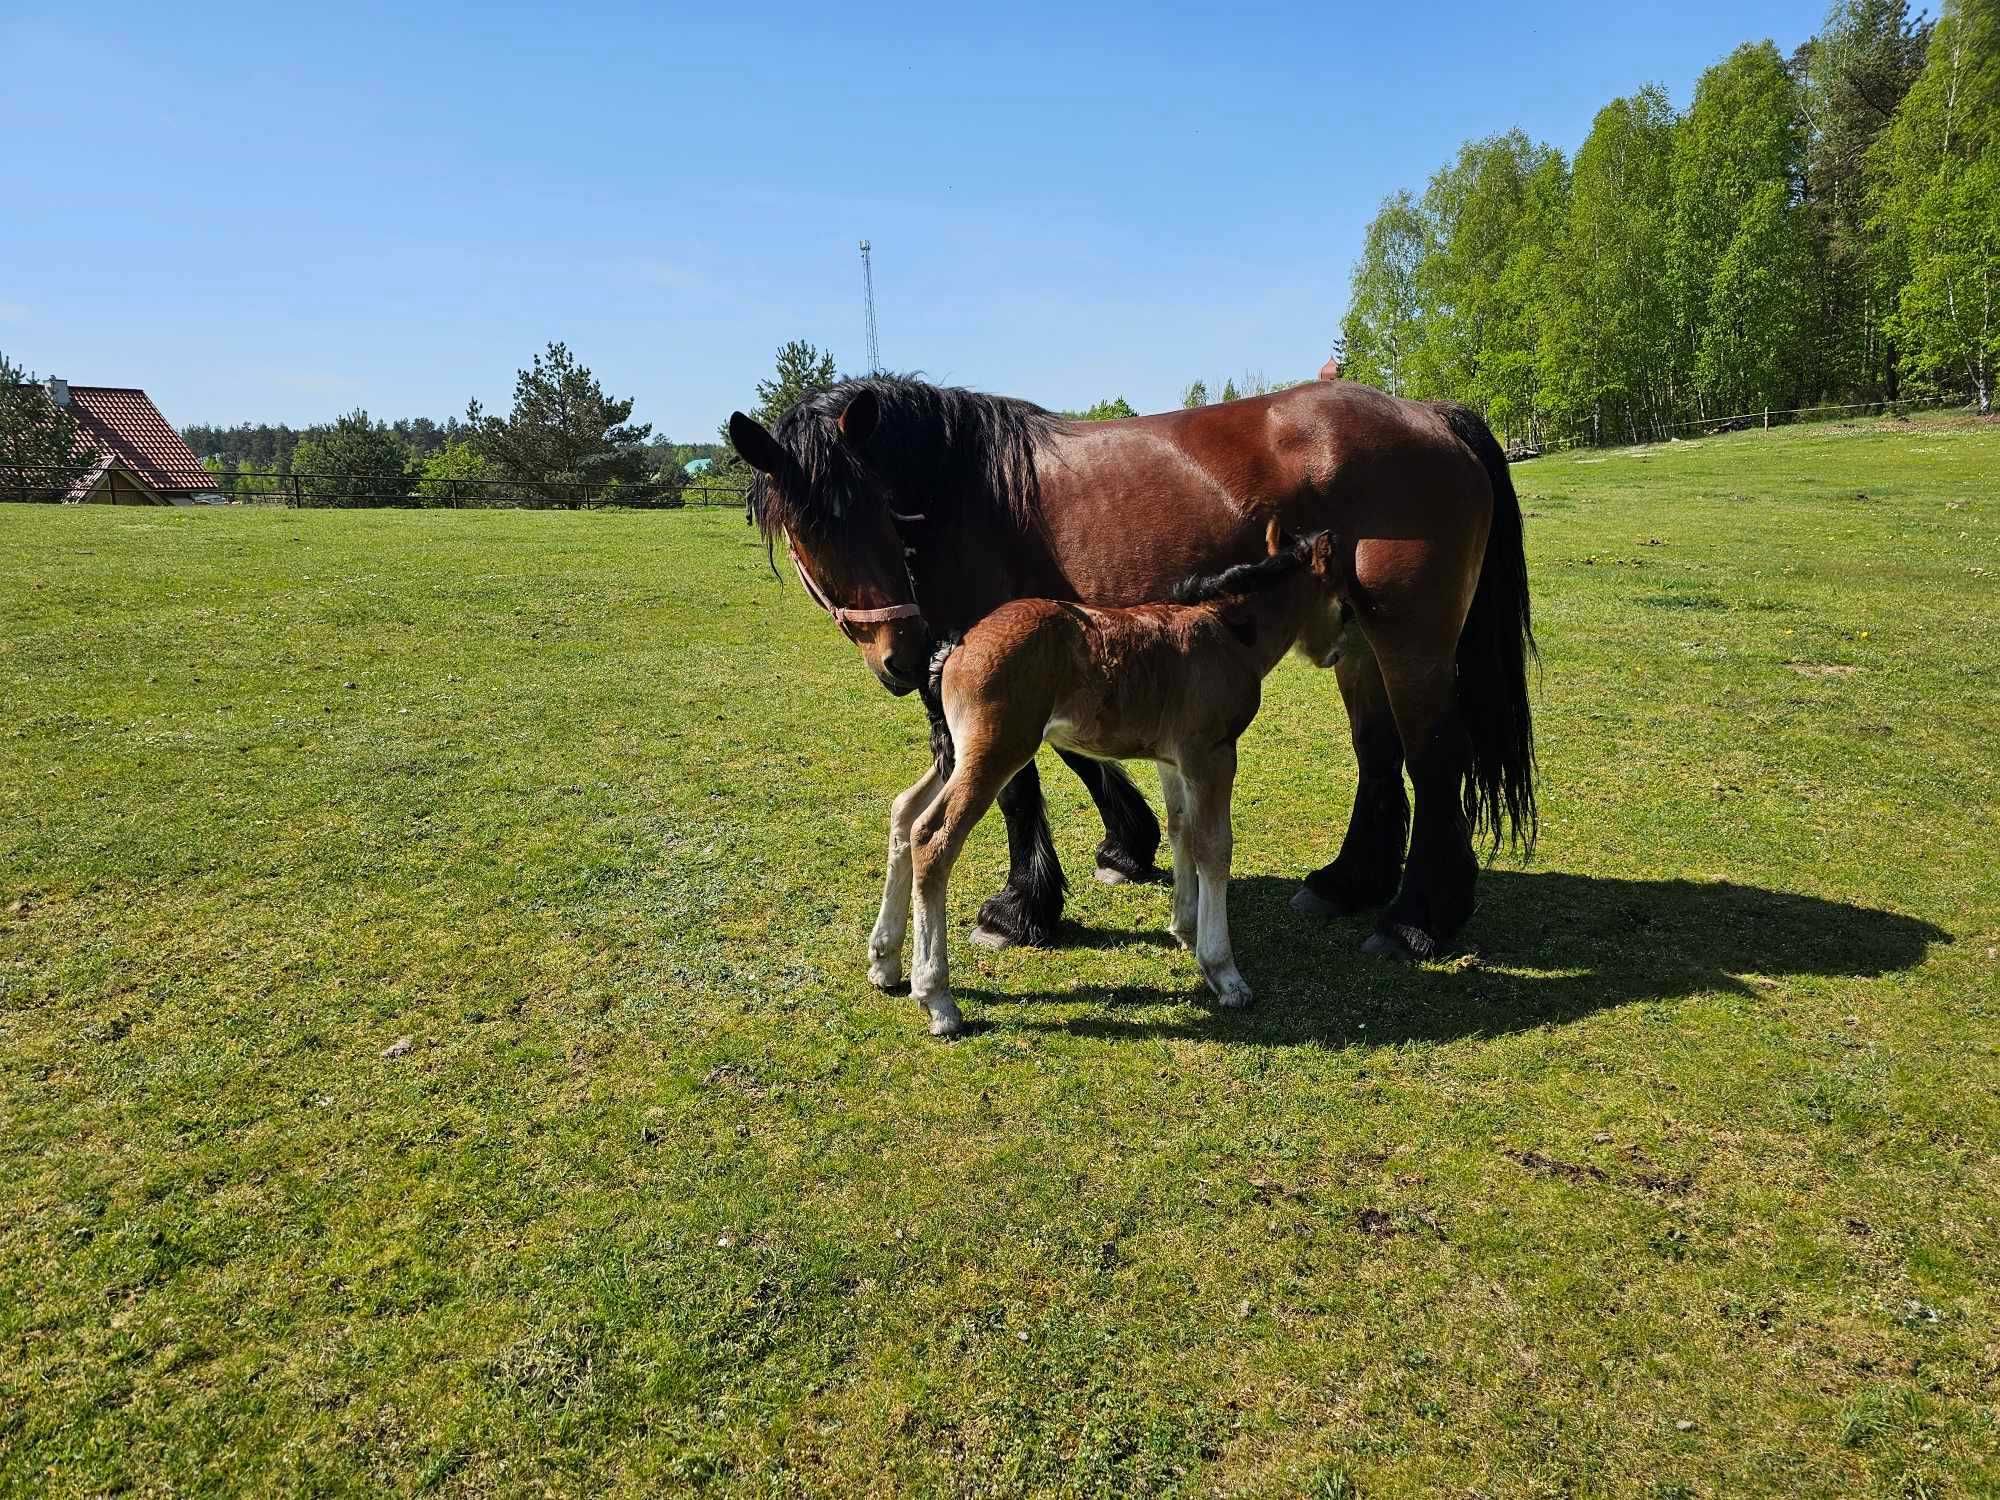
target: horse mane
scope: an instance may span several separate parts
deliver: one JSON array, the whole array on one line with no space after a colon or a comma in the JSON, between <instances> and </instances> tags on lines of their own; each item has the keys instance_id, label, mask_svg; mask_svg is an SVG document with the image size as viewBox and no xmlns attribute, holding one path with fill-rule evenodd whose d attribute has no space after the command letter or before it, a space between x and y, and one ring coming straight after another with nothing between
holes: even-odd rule
<instances>
[{"instance_id":1,"label":"horse mane","mask_svg":"<svg viewBox=\"0 0 2000 1500\"><path fill-rule=\"evenodd\" d=\"M1195 605L1264 590L1289 577L1307 564L1316 535L1296 539L1278 552L1249 563L1239 564L1215 573L1191 575L1177 583L1170 592L1170 601L1182 605Z\"/></svg>"},{"instance_id":2,"label":"horse mane","mask_svg":"<svg viewBox=\"0 0 2000 1500\"><path fill-rule=\"evenodd\" d=\"M1028 401L930 384L913 375L885 373L847 379L801 400L776 423L774 435L796 463L797 473L778 486L758 474L748 496L748 517L769 540L780 531L823 532L856 512L885 486L892 492L919 498L929 520L941 506L979 508L1026 534L1040 529L1040 494L1035 462L1035 446L1064 424L1062 418ZM837 418L863 390L875 396L881 415L864 457L842 438Z\"/></svg>"}]
</instances>

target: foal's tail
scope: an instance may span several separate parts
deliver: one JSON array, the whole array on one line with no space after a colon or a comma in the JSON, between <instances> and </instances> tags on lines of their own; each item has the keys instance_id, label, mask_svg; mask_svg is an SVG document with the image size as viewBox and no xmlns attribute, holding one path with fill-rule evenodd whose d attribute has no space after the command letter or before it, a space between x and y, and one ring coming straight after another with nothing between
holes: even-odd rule
<instances>
[{"instance_id":1,"label":"foal's tail","mask_svg":"<svg viewBox=\"0 0 2000 1500\"><path fill-rule=\"evenodd\" d=\"M1451 429L1485 466L1493 489L1493 512L1486 549L1471 606L1456 649L1458 705L1473 751L1463 793L1466 816L1476 832L1485 831L1497 849L1504 817L1511 841L1531 853L1538 830L1535 747L1526 665L1535 654L1521 512L1505 456L1484 420L1467 406L1441 403L1438 409Z\"/></svg>"}]
</instances>

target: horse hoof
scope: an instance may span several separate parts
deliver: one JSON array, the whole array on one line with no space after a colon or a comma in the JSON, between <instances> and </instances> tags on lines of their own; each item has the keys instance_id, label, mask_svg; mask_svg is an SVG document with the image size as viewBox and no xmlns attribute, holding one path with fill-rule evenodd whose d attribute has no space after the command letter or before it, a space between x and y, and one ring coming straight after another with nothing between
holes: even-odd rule
<instances>
[{"instance_id":1,"label":"horse hoof","mask_svg":"<svg viewBox=\"0 0 2000 1500\"><path fill-rule=\"evenodd\" d=\"M1177 928L1169 928L1170 934L1181 947L1191 952L1195 949L1196 933L1193 929L1184 930Z\"/></svg>"},{"instance_id":2,"label":"horse hoof","mask_svg":"<svg viewBox=\"0 0 2000 1500\"><path fill-rule=\"evenodd\" d=\"M983 923L974 927L970 935L970 940L974 945L991 950L998 950L1015 946L1018 940L1011 935Z\"/></svg>"},{"instance_id":3,"label":"horse hoof","mask_svg":"<svg viewBox=\"0 0 2000 1500\"><path fill-rule=\"evenodd\" d=\"M929 1035L939 1038L953 1038L963 1033L964 1025L962 1018L954 1002L947 999L926 1007L930 1015Z\"/></svg>"},{"instance_id":4,"label":"horse hoof","mask_svg":"<svg viewBox=\"0 0 2000 1500\"><path fill-rule=\"evenodd\" d=\"M868 969L868 978L872 985L881 990L890 991L898 989L902 986L903 980L899 965L890 965L883 963L871 963Z\"/></svg>"},{"instance_id":5,"label":"horse hoof","mask_svg":"<svg viewBox=\"0 0 2000 1500\"><path fill-rule=\"evenodd\" d=\"M1340 907L1313 892L1309 887L1301 886L1289 900L1292 911L1304 917L1326 919L1342 914Z\"/></svg>"},{"instance_id":6,"label":"horse hoof","mask_svg":"<svg viewBox=\"0 0 2000 1500\"><path fill-rule=\"evenodd\" d=\"M1363 943L1361 951L1366 955L1387 957L1401 961L1415 963L1429 959L1436 951L1436 943L1419 928L1406 924L1395 924L1375 930Z\"/></svg>"},{"instance_id":7,"label":"horse hoof","mask_svg":"<svg viewBox=\"0 0 2000 1500\"><path fill-rule=\"evenodd\" d=\"M1116 886L1135 883L1135 877L1121 869L1105 865L1097 865L1094 871L1094 879L1099 883L1109 886Z\"/></svg>"}]
</instances>

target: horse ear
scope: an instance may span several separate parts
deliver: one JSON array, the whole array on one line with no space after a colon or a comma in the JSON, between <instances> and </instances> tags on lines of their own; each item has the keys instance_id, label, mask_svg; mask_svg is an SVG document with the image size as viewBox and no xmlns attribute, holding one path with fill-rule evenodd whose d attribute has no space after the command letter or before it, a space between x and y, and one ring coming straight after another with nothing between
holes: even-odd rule
<instances>
[{"instance_id":1,"label":"horse ear","mask_svg":"<svg viewBox=\"0 0 2000 1500\"><path fill-rule=\"evenodd\" d=\"M863 389L855 394L837 419L842 436L849 445L857 448L863 446L873 434L879 421L879 401L873 392Z\"/></svg>"},{"instance_id":2,"label":"horse ear","mask_svg":"<svg viewBox=\"0 0 2000 1500\"><path fill-rule=\"evenodd\" d=\"M1282 549L1282 528L1278 517L1274 515L1267 522L1266 536L1267 554L1275 557Z\"/></svg>"},{"instance_id":3,"label":"horse ear","mask_svg":"<svg viewBox=\"0 0 2000 1500\"><path fill-rule=\"evenodd\" d=\"M729 435L737 453L754 469L764 474L776 476L787 466L788 453L762 425L740 411L735 411L729 419Z\"/></svg>"}]
</instances>

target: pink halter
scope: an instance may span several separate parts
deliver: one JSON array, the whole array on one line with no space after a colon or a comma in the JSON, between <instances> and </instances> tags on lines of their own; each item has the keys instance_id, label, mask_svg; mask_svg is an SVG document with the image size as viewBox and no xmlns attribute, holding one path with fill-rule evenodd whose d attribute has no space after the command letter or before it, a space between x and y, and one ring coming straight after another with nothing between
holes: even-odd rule
<instances>
[{"instance_id":1,"label":"pink halter","mask_svg":"<svg viewBox=\"0 0 2000 1500\"><path fill-rule=\"evenodd\" d=\"M801 581L809 596L825 610L850 640L856 638L852 626L856 624L876 624L905 618L920 617L921 612L913 602L871 609L845 609L834 605L811 577L795 544L788 538L788 547Z\"/></svg>"}]
</instances>

